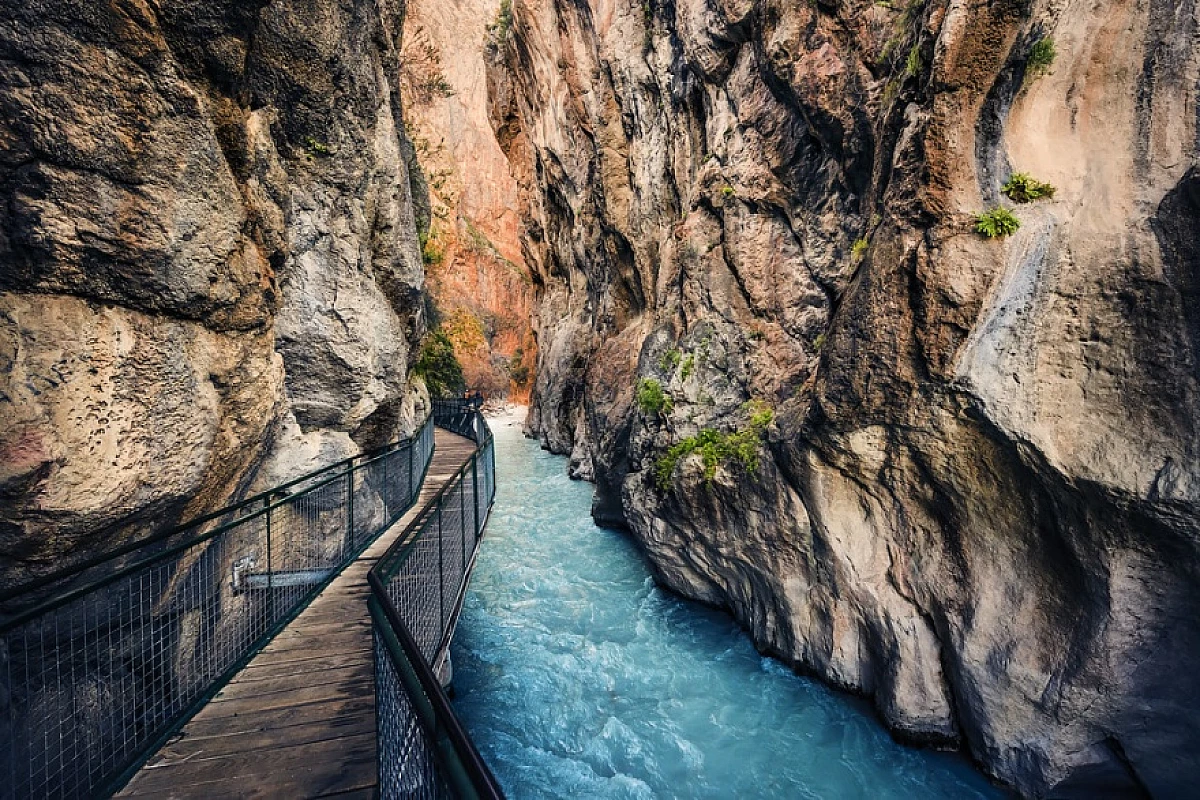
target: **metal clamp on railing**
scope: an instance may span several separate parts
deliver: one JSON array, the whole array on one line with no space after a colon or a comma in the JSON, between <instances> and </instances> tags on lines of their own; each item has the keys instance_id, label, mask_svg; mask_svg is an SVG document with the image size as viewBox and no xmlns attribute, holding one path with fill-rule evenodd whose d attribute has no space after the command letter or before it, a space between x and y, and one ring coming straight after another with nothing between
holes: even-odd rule
<instances>
[{"instance_id":1,"label":"metal clamp on railing","mask_svg":"<svg viewBox=\"0 0 1200 800\"><path fill-rule=\"evenodd\" d=\"M103 794L120 787L146 756L155 751L381 532L391 526L415 503L433 452L433 422L430 416L412 438L330 466L146 540L136 542L3 594L0 598L30 605L0 623L0 797L77 797Z\"/></svg>"},{"instance_id":2,"label":"metal clamp on railing","mask_svg":"<svg viewBox=\"0 0 1200 800\"><path fill-rule=\"evenodd\" d=\"M477 450L397 539L367 576L371 592L369 603L375 642L378 781L381 798L438 797L503 798L499 785L454 714L434 666L444 659L462 605L470 573L496 491L493 437L475 403L438 401L434 407L435 424L476 441Z\"/></svg>"}]
</instances>

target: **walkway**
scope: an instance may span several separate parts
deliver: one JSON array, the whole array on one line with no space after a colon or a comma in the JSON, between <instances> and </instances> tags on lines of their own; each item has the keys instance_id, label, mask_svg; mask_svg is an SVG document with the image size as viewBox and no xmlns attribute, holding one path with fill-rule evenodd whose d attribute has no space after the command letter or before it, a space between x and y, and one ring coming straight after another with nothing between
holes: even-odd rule
<instances>
[{"instance_id":1,"label":"walkway","mask_svg":"<svg viewBox=\"0 0 1200 800\"><path fill-rule=\"evenodd\" d=\"M367 609L367 572L446 481L450 479L475 450L474 442L437 428L434 455L419 498L411 510L349 566L290 625L273 640L165 746L151 758L117 796L151 798L374 797L376 781L375 711L371 627Z\"/></svg>"}]
</instances>

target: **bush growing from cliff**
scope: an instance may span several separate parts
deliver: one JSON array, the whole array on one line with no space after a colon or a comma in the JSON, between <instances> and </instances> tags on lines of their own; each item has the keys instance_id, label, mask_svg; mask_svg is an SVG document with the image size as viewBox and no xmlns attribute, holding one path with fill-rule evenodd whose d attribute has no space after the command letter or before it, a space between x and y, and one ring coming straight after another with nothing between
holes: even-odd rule
<instances>
[{"instance_id":1,"label":"bush growing from cliff","mask_svg":"<svg viewBox=\"0 0 1200 800\"><path fill-rule=\"evenodd\" d=\"M508 35L512 25L513 20L511 0L501 0L496 20L487 27L487 32L492 41L499 45L503 45L507 40Z\"/></svg>"},{"instance_id":2,"label":"bush growing from cliff","mask_svg":"<svg viewBox=\"0 0 1200 800\"><path fill-rule=\"evenodd\" d=\"M1020 227L1020 222L1009 210L1003 207L996 207L978 215L975 220L975 231L986 238L1001 238L1015 233Z\"/></svg>"},{"instance_id":3,"label":"bush growing from cliff","mask_svg":"<svg viewBox=\"0 0 1200 800\"><path fill-rule=\"evenodd\" d=\"M456 396L463 391L465 384L462 367L456 356L452 342L446 333L438 330L429 333L423 343L418 360L413 369L413 373L424 380L432 396L436 398Z\"/></svg>"},{"instance_id":4,"label":"bush growing from cliff","mask_svg":"<svg viewBox=\"0 0 1200 800\"><path fill-rule=\"evenodd\" d=\"M524 364L525 352L522 347L518 347L509 361L508 369L510 377L518 386L525 386L531 377L531 371L529 367Z\"/></svg>"},{"instance_id":5,"label":"bush growing from cliff","mask_svg":"<svg viewBox=\"0 0 1200 800\"><path fill-rule=\"evenodd\" d=\"M683 362L681 372L681 379L685 381L689 378L694 371L696 359L694 354L689 354Z\"/></svg>"},{"instance_id":6,"label":"bush growing from cliff","mask_svg":"<svg viewBox=\"0 0 1200 800\"><path fill-rule=\"evenodd\" d=\"M852 260L857 261L861 260L869 247L869 241L865 238L859 238L853 242L851 249Z\"/></svg>"},{"instance_id":7,"label":"bush growing from cliff","mask_svg":"<svg viewBox=\"0 0 1200 800\"><path fill-rule=\"evenodd\" d=\"M1044 198L1053 198L1055 191L1055 187L1047 183L1042 182L1024 173L1013 173L1000 190L1016 203L1025 203Z\"/></svg>"},{"instance_id":8,"label":"bush growing from cliff","mask_svg":"<svg viewBox=\"0 0 1200 800\"><path fill-rule=\"evenodd\" d=\"M636 397L637 405L643 413L649 415L662 415L669 414L673 408L673 401L664 391L660 383L652 378L643 378L638 383Z\"/></svg>"},{"instance_id":9,"label":"bush growing from cliff","mask_svg":"<svg viewBox=\"0 0 1200 800\"><path fill-rule=\"evenodd\" d=\"M1047 36L1039 39L1031 45L1027 63L1026 76L1035 78L1046 74L1053 64L1057 54L1053 39Z\"/></svg>"},{"instance_id":10,"label":"bush growing from cliff","mask_svg":"<svg viewBox=\"0 0 1200 800\"><path fill-rule=\"evenodd\" d=\"M762 401L751 401L743 407L749 414L749 426L730 433L725 433L709 428L702 429L697 435L683 439L670 447L664 455L657 460L655 467L655 482L661 491L669 489L676 468L681 460L697 454L701 457L705 481L710 483L721 465L732 462L739 463L748 474L756 473L759 466L759 451L766 429L774 419L774 411Z\"/></svg>"},{"instance_id":11,"label":"bush growing from cliff","mask_svg":"<svg viewBox=\"0 0 1200 800\"><path fill-rule=\"evenodd\" d=\"M326 158L331 156L334 153L329 145L316 139L311 136L307 136L304 141L305 147L308 152L310 160L314 157Z\"/></svg>"},{"instance_id":12,"label":"bush growing from cliff","mask_svg":"<svg viewBox=\"0 0 1200 800\"><path fill-rule=\"evenodd\" d=\"M920 53L919 44L914 44L907 55L905 65L905 73L913 78L919 76L923 68L923 62Z\"/></svg>"},{"instance_id":13,"label":"bush growing from cliff","mask_svg":"<svg viewBox=\"0 0 1200 800\"><path fill-rule=\"evenodd\" d=\"M662 371L667 372L673 371L680 363L682 356L680 349L674 348L664 353L659 361L659 366Z\"/></svg>"},{"instance_id":14,"label":"bush growing from cliff","mask_svg":"<svg viewBox=\"0 0 1200 800\"><path fill-rule=\"evenodd\" d=\"M427 231L419 232L419 242L421 246L422 256L422 261L426 267L440 265L444 257L444 253L434 236Z\"/></svg>"}]
</instances>

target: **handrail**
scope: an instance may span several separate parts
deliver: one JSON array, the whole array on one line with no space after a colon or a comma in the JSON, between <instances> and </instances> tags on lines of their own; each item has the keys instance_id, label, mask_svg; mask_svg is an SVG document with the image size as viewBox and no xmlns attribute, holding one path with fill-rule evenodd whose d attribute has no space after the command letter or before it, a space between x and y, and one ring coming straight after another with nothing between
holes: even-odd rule
<instances>
[{"instance_id":1,"label":"handrail","mask_svg":"<svg viewBox=\"0 0 1200 800\"><path fill-rule=\"evenodd\" d=\"M315 471L108 556L40 580L39 587L112 563L111 572L41 602L0 625L0 796L85 796L115 789L329 583L338 572L415 504L432 457L434 420L430 414L415 435L387 447ZM240 510L238 517L127 565L117 558ZM310 484L281 497L281 490Z\"/></svg>"},{"instance_id":2,"label":"handrail","mask_svg":"<svg viewBox=\"0 0 1200 800\"><path fill-rule=\"evenodd\" d=\"M476 407L468 403L439 401L434 404L435 423L476 441L476 450L430 500L368 573L370 596L368 604L375 633L379 793L384 800L424 788L425 794L497 800L504 797L501 788L457 717L432 666L449 643L474 558L494 497L494 450L491 432ZM403 594L413 618L406 622L388 587L396 578L424 576L418 568L406 577L400 571L426 545L437 550L438 612L433 646L425 652L409 627L410 622L431 622L432 599ZM447 570L445 518L458 522L462 550ZM445 599L447 577L456 596L447 614ZM468 474L471 487L471 523L467 522L466 502ZM470 554L465 551L469 523L472 542ZM450 497L457 493L459 500L457 517ZM412 738L418 732L424 735L419 741ZM484 486L479 484L481 463ZM431 588L427 580L420 587Z\"/></svg>"},{"instance_id":3,"label":"handrail","mask_svg":"<svg viewBox=\"0 0 1200 800\"><path fill-rule=\"evenodd\" d=\"M204 514L167 530L117 546L101 554L64 567L14 587L0 589L0 604L77 575L150 545L173 537L243 508L248 507L320 475L352 465L355 460L365 458L376 460L396 450L410 445L414 437L410 436L368 452L358 454L316 469L297 478L232 504ZM332 476L331 480L346 474L342 472ZM421 427L429 422L428 416Z\"/></svg>"}]
</instances>

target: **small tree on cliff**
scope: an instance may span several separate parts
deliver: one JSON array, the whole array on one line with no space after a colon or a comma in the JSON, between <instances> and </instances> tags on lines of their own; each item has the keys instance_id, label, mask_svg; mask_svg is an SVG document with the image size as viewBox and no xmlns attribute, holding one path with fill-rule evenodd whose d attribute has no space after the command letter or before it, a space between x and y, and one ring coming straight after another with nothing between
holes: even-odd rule
<instances>
[{"instance_id":1,"label":"small tree on cliff","mask_svg":"<svg viewBox=\"0 0 1200 800\"><path fill-rule=\"evenodd\" d=\"M453 344L448 336L440 330L430 332L423 343L419 358L413 370L414 374L424 379L431 395L436 398L456 396L464 390L465 384L461 365L456 357Z\"/></svg>"}]
</instances>

